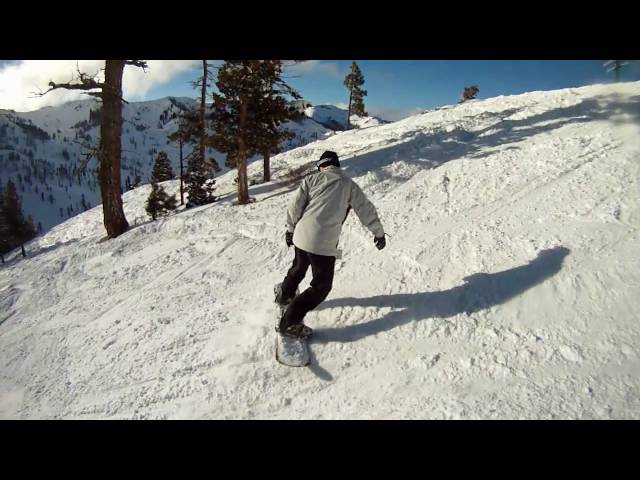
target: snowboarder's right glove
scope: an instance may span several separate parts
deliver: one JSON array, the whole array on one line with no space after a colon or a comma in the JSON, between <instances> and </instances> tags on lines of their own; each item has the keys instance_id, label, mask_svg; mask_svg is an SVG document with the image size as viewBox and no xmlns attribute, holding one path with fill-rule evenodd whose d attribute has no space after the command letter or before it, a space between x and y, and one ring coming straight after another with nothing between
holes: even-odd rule
<instances>
[{"instance_id":1,"label":"snowboarder's right glove","mask_svg":"<svg viewBox=\"0 0 640 480\"><path fill-rule=\"evenodd\" d=\"M382 250L386 245L386 241L384 236L380 237L374 237L374 242L376 247L380 250Z\"/></svg>"},{"instance_id":2,"label":"snowboarder's right glove","mask_svg":"<svg viewBox=\"0 0 640 480\"><path fill-rule=\"evenodd\" d=\"M293 244L293 233L287 231L285 234L285 240L288 247L292 246Z\"/></svg>"}]
</instances>

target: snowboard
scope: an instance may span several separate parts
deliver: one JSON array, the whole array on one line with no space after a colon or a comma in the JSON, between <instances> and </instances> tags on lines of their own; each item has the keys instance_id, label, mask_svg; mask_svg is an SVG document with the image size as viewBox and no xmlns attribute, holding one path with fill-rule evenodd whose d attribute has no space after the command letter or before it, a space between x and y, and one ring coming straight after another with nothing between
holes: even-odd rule
<instances>
[{"instance_id":1,"label":"snowboard","mask_svg":"<svg viewBox=\"0 0 640 480\"><path fill-rule=\"evenodd\" d=\"M276 360L281 364L291 367L301 367L308 366L310 362L310 356L308 344L306 339L296 339L283 336L276 330ZM282 316L286 310L287 306L276 303L276 326L278 325ZM279 283L275 288L276 294L279 287ZM299 291L295 293L298 295Z\"/></svg>"}]
</instances>

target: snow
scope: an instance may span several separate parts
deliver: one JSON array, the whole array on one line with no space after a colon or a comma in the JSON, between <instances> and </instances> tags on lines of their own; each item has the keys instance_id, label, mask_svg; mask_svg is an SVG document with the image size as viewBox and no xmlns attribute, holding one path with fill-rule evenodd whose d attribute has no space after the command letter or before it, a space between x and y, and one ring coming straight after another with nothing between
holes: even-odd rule
<instances>
[{"instance_id":1,"label":"snow","mask_svg":"<svg viewBox=\"0 0 640 480\"><path fill-rule=\"evenodd\" d=\"M346 126L347 111L336 106L330 105L318 105L320 106L309 107L305 109L305 115L317 122L324 125L330 125L335 129L342 129Z\"/></svg>"},{"instance_id":2,"label":"snow","mask_svg":"<svg viewBox=\"0 0 640 480\"><path fill-rule=\"evenodd\" d=\"M305 108L305 115L309 118L328 128L335 130L343 130L345 129L348 110L332 105L319 105ZM367 128L387 123L377 117L367 116L362 117L357 115L351 115L350 119L352 128Z\"/></svg>"},{"instance_id":3,"label":"snow","mask_svg":"<svg viewBox=\"0 0 640 480\"><path fill-rule=\"evenodd\" d=\"M273 157L273 182L250 187L255 204L234 207L233 171L217 177L221 201L150 222L143 211L149 185L124 193L125 212L133 228L116 239L104 241L101 206L67 220L27 245L28 259L13 251L0 273L0 418L343 418L406 419L519 418L639 419L640 411L639 242L640 238L639 177L640 82L496 97L416 115L395 123L339 133ZM274 360L272 285L282 280L294 255L284 242L285 209L295 187L283 182L285 173L314 159L326 149L338 151L344 169L370 196L390 237L385 250L376 251L371 236L351 214L344 226L334 284L328 299L305 320L315 331L309 368L286 368ZM250 177L260 173L258 161L250 166ZM179 189L173 181L163 183L170 193Z\"/></svg>"}]
</instances>

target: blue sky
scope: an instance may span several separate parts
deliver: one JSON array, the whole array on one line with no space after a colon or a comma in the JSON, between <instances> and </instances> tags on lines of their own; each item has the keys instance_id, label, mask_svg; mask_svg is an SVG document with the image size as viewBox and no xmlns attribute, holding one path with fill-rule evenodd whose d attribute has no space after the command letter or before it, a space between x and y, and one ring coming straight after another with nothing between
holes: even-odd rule
<instances>
[{"instance_id":1,"label":"blue sky","mask_svg":"<svg viewBox=\"0 0 640 480\"><path fill-rule=\"evenodd\" d=\"M583 61L479 60L459 61L357 60L366 80L364 87L368 92L365 105L369 113L390 120L397 120L422 109L457 103L464 87L475 84L480 88L479 99L538 90L547 90L612 82L615 75L604 71L603 60ZM76 68L76 60L18 61L0 61L0 108L9 108L19 111L31 110L81 97L79 93L59 90L35 100L31 92L46 87L49 80L69 81ZM125 71L124 86L126 99L134 101L154 99L167 96L198 96L189 83L199 76L200 61L180 60L151 60L147 72L130 67ZM342 83L352 61L343 60L313 60L302 63L287 71L288 81L308 100L315 104L328 104L345 105L348 101L348 92ZM640 81L640 62L634 60L621 74L621 81ZM87 72L96 72L104 61L80 60L80 67Z\"/></svg>"},{"instance_id":2,"label":"blue sky","mask_svg":"<svg viewBox=\"0 0 640 480\"><path fill-rule=\"evenodd\" d=\"M538 90L548 90L610 82L614 79L613 73L605 73L602 60L586 61L495 61L491 60L453 61L357 60L365 78L364 88L368 91L365 104L370 113L377 114L392 120L408 115L415 110L456 103L464 87L474 84L480 87L479 99ZM348 93L342 82L352 61L335 60L314 61L307 67L299 67L300 71L287 73L288 81L307 99L315 104L339 104L348 102ZM196 68L182 74L171 82L149 91L149 98L171 95L194 96L194 91L188 83L199 74ZM621 81L640 80L640 69L637 61L622 72Z\"/></svg>"}]
</instances>

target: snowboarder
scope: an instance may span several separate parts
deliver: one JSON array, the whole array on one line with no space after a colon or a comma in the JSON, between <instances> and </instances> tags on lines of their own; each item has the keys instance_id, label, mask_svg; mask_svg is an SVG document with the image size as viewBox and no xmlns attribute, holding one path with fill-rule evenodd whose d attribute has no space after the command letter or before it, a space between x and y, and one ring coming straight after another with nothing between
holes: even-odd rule
<instances>
[{"instance_id":1,"label":"snowboarder","mask_svg":"<svg viewBox=\"0 0 640 480\"><path fill-rule=\"evenodd\" d=\"M312 334L312 330L302 323L305 315L316 307L327 297L332 287L337 248L342 227L352 207L362 224L374 235L374 242L379 251L385 247L385 233L375 208L355 182L345 175L341 169L338 155L332 151L325 151L316 163L319 172L305 178L288 207L285 238L287 246L294 246L295 256L293 263L282 283L276 286L276 302L281 305L284 312L277 328L281 336L298 339L306 339ZM313 277L309 288L296 296L298 286L304 278L309 266L311 266Z\"/></svg>"}]
</instances>

